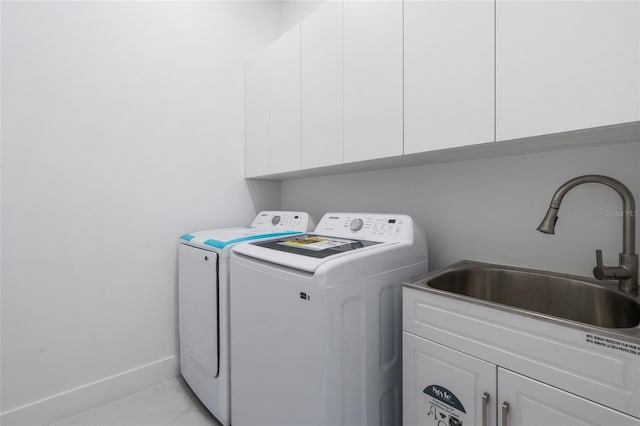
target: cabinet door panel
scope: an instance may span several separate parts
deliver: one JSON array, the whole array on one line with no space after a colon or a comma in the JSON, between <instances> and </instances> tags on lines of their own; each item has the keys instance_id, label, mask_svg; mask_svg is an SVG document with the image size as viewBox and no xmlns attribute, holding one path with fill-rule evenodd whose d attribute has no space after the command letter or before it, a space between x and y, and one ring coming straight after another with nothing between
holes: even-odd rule
<instances>
[{"instance_id":1,"label":"cabinet door panel","mask_svg":"<svg viewBox=\"0 0 640 426\"><path fill-rule=\"evenodd\" d=\"M269 109L268 86L268 54L266 49L245 65L245 177L251 177L269 174Z\"/></svg>"},{"instance_id":2,"label":"cabinet door panel","mask_svg":"<svg viewBox=\"0 0 640 426\"><path fill-rule=\"evenodd\" d=\"M478 359L403 331L403 424L408 426L427 425L481 425L483 413L483 393L487 393L489 398L486 404L487 414L487 424L495 424L496 366Z\"/></svg>"},{"instance_id":3,"label":"cabinet door panel","mask_svg":"<svg viewBox=\"0 0 640 426\"><path fill-rule=\"evenodd\" d=\"M403 69L402 1L348 1L344 3L344 162L350 162L401 155L403 151Z\"/></svg>"},{"instance_id":4,"label":"cabinet door panel","mask_svg":"<svg viewBox=\"0 0 640 426\"><path fill-rule=\"evenodd\" d=\"M273 43L269 48L269 113L270 173L276 173L300 169L300 85L301 81L300 68L300 25L298 24Z\"/></svg>"},{"instance_id":5,"label":"cabinet door panel","mask_svg":"<svg viewBox=\"0 0 640 426\"><path fill-rule=\"evenodd\" d=\"M505 400L509 405L508 424L522 426L537 426L541 425L566 426L580 425L621 426L640 426L640 420L626 415L572 394L536 381L504 369L498 367L498 403L500 408Z\"/></svg>"},{"instance_id":6,"label":"cabinet door panel","mask_svg":"<svg viewBox=\"0 0 640 426\"><path fill-rule=\"evenodd\" d=\"M302 101L301 167L308 168L338 164L343 163L343 2L329 1L303 20L301 30L302 68Z\"/></svg>"},{"instance_id":7,"label":"cabinet door panel","mask_svg":"<svg viewBox=\"0 0 640 426\"><path fill-rule=\"evenodd\" d=\"M498 0L496 6L496 134L498 141L640 120L640 1L544 1Z\"/></svg>"},{"instance_id":8,"label":"cabinet door panel","mask_svg":"<svg viewBox=\"0 0 640 426\"><path fill-rule=\"evenodd\" d=\"M449 0L427 1L405 1L404 10L404 57L405 137L404 154L494 141L494 2L482 0L476 1L453 1Z\"/></svg>"}]
</instances>

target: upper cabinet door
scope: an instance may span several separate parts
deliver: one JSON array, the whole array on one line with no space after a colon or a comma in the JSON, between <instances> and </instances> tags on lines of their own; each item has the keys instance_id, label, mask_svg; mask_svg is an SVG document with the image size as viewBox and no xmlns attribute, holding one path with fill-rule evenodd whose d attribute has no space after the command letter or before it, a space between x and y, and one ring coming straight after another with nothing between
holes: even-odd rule
<instances>
[{"instance_id":1,"label":"upper cabinet door","mask_svg":"<svg viewBox=\"0 0 640 426\"><path fill-rule=\"evenodd\" d=\"M503 140L614 124L640 120L640 2L636 0L626 1L544 1L498 0L496 6L496 135L498 140Z\"/></svg>"},{"instance_id":2,"label":"upper cabinet door","mask_svg":"<svg viewBox=\"0 0 640 426\"><path fill-rule=\"evenodd\" d=\"M302 111L301 162L302 168L308 168L339 164L343 162L343 3L339 1L328 1L313 13L302 21L301 28L302 68Z\"/></svg>"},{"instance_id":3,"label":"upper cabinet door","mask_svg":"<svg viewBox=\"0 0 640 426\"><path fill-rule=\"evenodd\" d=\"M494 141L494 1L411 0L404 3L404 70L405 134L404 153L414 153Z\"/></svg>"},{"instance_id":4,"label":"upper cabinet door","mask_svg":"<svg viewBox=\"0 0 640 426\"><path fill-rule=\"evenodd\" d=\"M402 1L345 1L344 6L344 162L350 162L401 155L403 151L403 61Z\"/></svg>"},{"instance_id":5,"label":"upper cabinet door","mask_svg":"<svg viewBox=\"0 0 640 426\"><path fill-rule=\"evenodd\" d=\"M254 59L246 64L245 69L245 177L251 177L269 174L269 108L268 85L268 54L266 50L257 55Z\"/></svg>"},{"instance_id":6,"label":"upper cabinet door","mask_svg":"<svg viewBox=\"0 0 640 426\"><path fill-rule=\"evenodd\" d=\"M300 168L300 102L301 97L300 50L300 23L273 43L268 49L269 55L269 130L270 152L270 173L276 173L296 170Z\"/></svg>"}]
</instances>

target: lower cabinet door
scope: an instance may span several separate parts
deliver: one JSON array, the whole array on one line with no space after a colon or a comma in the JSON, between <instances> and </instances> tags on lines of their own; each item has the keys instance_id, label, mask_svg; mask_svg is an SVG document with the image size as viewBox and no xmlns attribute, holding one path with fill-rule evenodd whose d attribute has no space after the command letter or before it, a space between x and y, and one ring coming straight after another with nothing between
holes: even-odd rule
<instances>
[{"instance_id":1,"label":"lower cabinet door","mask_svg":"<svg viewBox=\"0 0 640 426\"><path fill-rule=\"evenodd\" d=\"M615 426L640 425L640 420L553 387L498 367L498 396L499 426L557 426L590 425Z\"/></svg>"},{"instance_id":2,"label":"lower cabinet door","mask_svg":"<svg viewBox=\"0 0 640 426\"><path fill-rule=\"evenodd\" d=\"M403 332L403 426L487 426L496 424L496 366L476 358L416 336L407 332Z\"/></svg>"}]
</instances>

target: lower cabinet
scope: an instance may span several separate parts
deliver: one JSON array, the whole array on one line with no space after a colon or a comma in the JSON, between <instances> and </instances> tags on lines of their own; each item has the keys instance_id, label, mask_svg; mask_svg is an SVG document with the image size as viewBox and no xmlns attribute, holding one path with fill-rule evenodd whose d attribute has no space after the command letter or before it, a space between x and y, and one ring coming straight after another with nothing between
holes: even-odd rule
<instances>
[{"instance_id":1,"label":"lower cabinet","mask_svg":"<svg viewBox=\"0 0 640 426\"><path fill-rule=\"evenodd\" d=\"M484 361L403 331L403 425L428 425L439 426L482 425L495 424L496 418L495 400L496 396L496 365Z\"/></svg>"},{"instance_id":2,"label":"lower cabinet","mask_svg":"<svg viewBox=\"0 0 640 426\"><path fill-rule=\"evenodd\" d=\"M498 396L497 400L501 425L601 425L605 426L640 425L640 420L551 386L498 367Z\"/></svg>"},{"instance_id":3,"label":"lower cabinet","mask_svg":"<svg viewBox=\"0 0 640 426\"><path fill-rule=\"evenodd\" d=\"M617 426L628 425L640 426L640 420L567 392L505 369L493 364L404 331L403 336L403 425L408 426L496 426L548 426L583 425Z\"/></svg>"}]
</instances>

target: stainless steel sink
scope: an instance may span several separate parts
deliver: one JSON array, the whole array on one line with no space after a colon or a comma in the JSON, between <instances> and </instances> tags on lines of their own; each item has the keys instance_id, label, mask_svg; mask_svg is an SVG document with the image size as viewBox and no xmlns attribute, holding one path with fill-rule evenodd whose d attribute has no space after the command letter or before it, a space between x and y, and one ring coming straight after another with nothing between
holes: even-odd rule
<instances>
[{"instance_id":1,"label":"stainless steel sink","mask_svg":"<svg viewBox=\"0 0 640 426\"><path fill-rule=\"evenodd\" d=\"M483 301L509 308L608 329L623 329L637 327L640 323L640 300L636 297L621 293L617 289L617 283L608 284L586 278L549 272L464 261L429 275L424 279L404 284L411 287L434 290L460 296L473 301Z\"/></svg>"}]
</instances>

